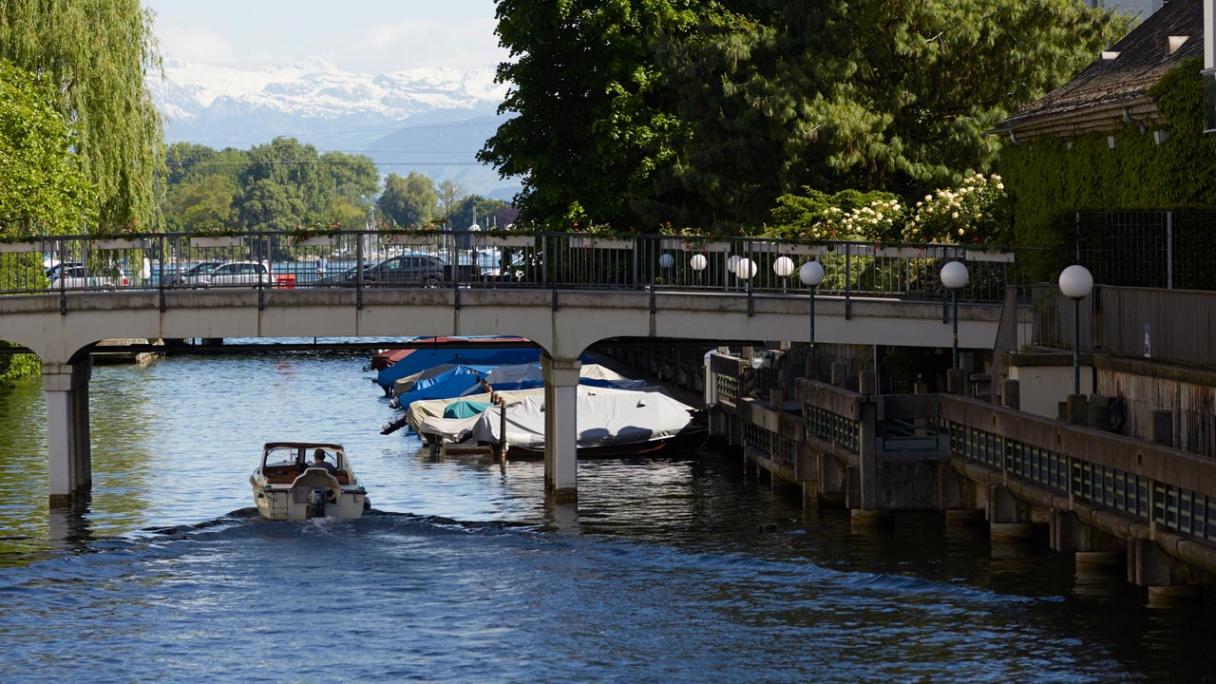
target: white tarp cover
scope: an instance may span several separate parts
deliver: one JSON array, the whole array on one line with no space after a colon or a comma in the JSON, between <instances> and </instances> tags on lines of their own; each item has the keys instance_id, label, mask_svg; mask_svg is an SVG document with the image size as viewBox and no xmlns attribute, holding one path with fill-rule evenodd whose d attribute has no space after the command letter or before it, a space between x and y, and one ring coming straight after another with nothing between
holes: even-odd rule
<instances>
[{"instance_id":1,"label":"white tarp cover","mask_svg":"<svg viewBox=\"0 0 1216 684\"><path fill-rule=\"evenodd\" d=\"M636 391L579 386L578 390L577 423L579 447L633 444L669 438L683 431L691 422L693 408L657 391ZM535 449L543 448L545 441L544 395L527 397L507 407L506 431L508 445ZM499 442L500 408L494 407L480 415L470 434L472 439L479 442Z\"/></svg>"},{"instance_id":2,"label":"white tarp cover","mask_svg":"<svg viewBox=\"0 0 1216 684\"><path fill-rule=\"evenodd\" d=\"M421 435L435 435L440 437L446 442L458 442L464 440L476 424L480 416L461 419L443 418L446 407L457 401L477 401L489 403L491 394L479 394L449 399L424 400L411 403L408 412L408 423L413 430ZM500 392L497 394L510 404L531 396L539 397L543 401L544 392L543 388L536 389Z\"/></svg>"}]
</instances>

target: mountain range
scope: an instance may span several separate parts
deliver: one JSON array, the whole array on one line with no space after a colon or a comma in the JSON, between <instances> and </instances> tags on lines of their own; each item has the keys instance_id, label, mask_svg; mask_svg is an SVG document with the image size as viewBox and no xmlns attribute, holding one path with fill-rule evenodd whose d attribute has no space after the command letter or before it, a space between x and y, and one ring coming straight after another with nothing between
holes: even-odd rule
<instances>
[{"instance_id":1,"label":"mountain range","mask_svg":"<svg viewBox=\"0 0 1216 684\"><path fill-rule=\"evenodd\" d=\"M287 66L250 69L166 60L163 72L149 77L148 86L164 118L167 142L193 142L217 148L231 147L246 148L282 136L293 136L322 150L368 154L384 174L422 172L437 181L454 180L468 192L508 200L520 189L518 181L499 178L495 170L475 161L475 155L503 119L497 112L507 88L494 82L493 70L467 71L425 68L371 75L347 72L321 60Z\"/></svg>"}]
</instances>

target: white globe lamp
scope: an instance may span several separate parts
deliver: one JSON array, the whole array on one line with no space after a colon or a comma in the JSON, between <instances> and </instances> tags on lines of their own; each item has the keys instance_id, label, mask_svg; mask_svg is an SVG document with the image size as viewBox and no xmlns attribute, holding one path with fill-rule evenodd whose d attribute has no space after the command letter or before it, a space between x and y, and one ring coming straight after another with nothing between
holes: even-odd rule
<instances>
[{"instance_id":1,"label":"white globe lamp","mask_svg":"<svg viewBox=\"0 0 1216 684\"><path fill-rule=\"evenodd\" d=\"M1091 272L1082 265L1073 265L1063 270L1059 277L1058 282L1061 292L1067 297L1074 300L1080 300L1090 295L1092 291L1094 282Z\"/></svg>"},{"instance_id":2,"label":"white globe lamp","mask_svg":"<svg viewBox=\"0 0 1216 684\"><path fill-rule=\"evenodd\" d=\"M705 270L708 265L708 261L705 255L701 254L695 254L690 261L690 267L695 271L700 272Z\"/></svg>"},{"instance_id":3,"label":"white globe lamp","mask_svg":"<svg viewBox=\"0 0 1216 684\"><path fill-rule=\"evenodd\" d=\"M969 272L965 264L960 261L953 261L944 265L940 274L941 281L946 288L952 290L957 290L967 285L969 281Z\"/></svg>"},{"instance_id":4,"label":"white globe lamp","mask_svg":"<svg viewBox=\"0 0 1216 684\"><path fill-rule=\"evenodd\" d=\"M784 278L789 276L795 271L795 265L792 259L786 256L782 256L774 261L773 266L774 273L778 276Z\"/></svg>"},{"instance_id":5,"label":"white globe lamp","mask_svg":"<svg viewBox=\"0 0 1216 684\"><path fill-rule=\"evenodd\" d=\"M757 265L752 259L739 259L735 267L735 273L737 277L743 280L749 280L755 276L757 271Z\"/></svg>"},{"instance_id":6,"label":"white globe lamp","mask_svg":"<svg viewBox=\"0 0 1216 684\"><path fill-rule=\"evenodd\" d=\"M820 286L825 275L825 271L822 265L817 261L811 261L802 265L799 271L799 277L802 284L812 288Z\"/></svg>"}]
</instances>

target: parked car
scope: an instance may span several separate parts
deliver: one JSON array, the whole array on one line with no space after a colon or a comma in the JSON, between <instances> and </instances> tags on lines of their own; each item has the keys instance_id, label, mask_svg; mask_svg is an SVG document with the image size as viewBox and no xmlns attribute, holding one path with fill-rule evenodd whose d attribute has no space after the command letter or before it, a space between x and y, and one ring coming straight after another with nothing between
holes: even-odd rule
<instances>
[{"instance_id":1,"label":"parked car","mask_svg":"<svg viewBox=\"0 0 1216 684\"><path fill-rule=\"evenodd\" d=\"M443 284L452 282L451 265L438 257L416 254L407 254L386 259L372 266L365 267L363 274L363 282L366 287L420 286L425 287L437 287ZM315 285L354 287L357 280L357 267L350 267L340 274L324 277L317 281ZM462 264L458 267L457 274L461 281L466 282L479 278L480 270L478 266L471 264Z\"/></svg>"},{"instance_id":2,"label":"parked car","mask_svg":"<svg viewBox=\"0 0 1216 684\"><path fill-rule=\"evenodd\" d=\"M218 261L203 261L189 266L172 275L166 277L165 285L169 287L192 286L200 285L215 269L225 263Z\"/></svg>"},{"instance_id":3,"label":"parked car","mask_svg":"<svg viewBox=\"0 0 1216 684\"><path fill-rule=\"evenodd\" d=\"M199 277L199 286L210 287L256 286L259 281L266 287L273 287L274 279L267 264L253 261L226 262L214 268L209 274Z\"/></svg>"},{"instance_id":4,"label":"parked car","mask_svg":"<svg viewBox=\"0 0 1216 684\"><path fill-rule=\"evenodd\" d=\"M357 267L350 267L339 273L322 277L316 280L313 284L317 286L325 287L344 286L355 286L357 279ZM364 268L364 277L367 278L368 268Z\"/></svg>"},{"instance_id":5,"label":"parked car","mask_svg":"<svg viewBox=\"0 0 1216 684\"><path fill-rule=\"evenodd\" d=\"M55 265L46 270L46 274L52 289L84 290L89 289L115 289L119 287L128 287L131 283L130 275L123 269L116 269L116 277L92 275L84 264L79 262L63 262Z\"/></svg>"}]
</instances>

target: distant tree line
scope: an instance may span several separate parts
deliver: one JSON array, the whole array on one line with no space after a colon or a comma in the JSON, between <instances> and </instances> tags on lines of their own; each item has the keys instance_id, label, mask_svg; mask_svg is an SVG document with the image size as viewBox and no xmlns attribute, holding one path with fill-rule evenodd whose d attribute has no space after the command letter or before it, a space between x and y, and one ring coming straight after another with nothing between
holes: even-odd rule
<instances>
[{"instance_id":1,"label":"distant tree line","mask_svg":"<svg viewBox=\"0 0 1216 684\"><path fill-rule=\"evenodd\" d=\"M514 218L508 203L476 196L465 196L462 188L448 180L437 185L426 174L388 175L382 186L377 166L368 156L336 152L324 152L291 138L280 138L244 151L231 148L220 150L188 142L169 145L166 155L166 188L162 209L167 229L177 232L200 232L236 228L277 231L319 227L345 229L363 228L370 220L404 228L434 227L446 223L461 230L471 225L473 216Z\"/></svg>"}]
</instances>

